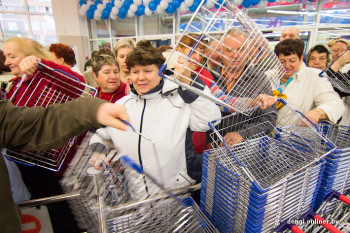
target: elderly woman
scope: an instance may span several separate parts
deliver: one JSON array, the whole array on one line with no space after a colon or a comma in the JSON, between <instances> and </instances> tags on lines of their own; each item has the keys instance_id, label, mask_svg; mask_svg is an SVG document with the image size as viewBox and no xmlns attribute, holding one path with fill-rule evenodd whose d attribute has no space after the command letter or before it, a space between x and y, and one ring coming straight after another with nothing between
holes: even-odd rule
<instances>
[{"instance_id":1,"label":"elderly woman","mask_svg":"<svg viewBox=\"0 0 350 233\"><path fill-rule=\"evenodd\" d=\"M5 64L9 66L12 73L18 77L12 80L13 83L7 95L10 100L17 106L23 106L32 107L40 104L44 107L47 102L41 103L36 102L39 98L41 101L43 96L51 97L44 91L55 86L62 94L69 95L75 98L79 97L84 87L77 82L60 75L46 67L34 66L38 61L54 69L60 69L67 73L76 77L81 83L85 83L84 78L65 66L53 62L48 50L32 39L19 37L7 40L4 45L4 54L6 58ZM20 168L24 181L31 193L33 198L39 198L61 194L63 193L59 183L59 178L56 173L39 167L30 167L20 164L17 166ZM63 202L54 207L48 206L49 212L52 218L51 220L54 230L58 232L70 232L68 231L78 232L79 230L66 203ZM52 76L59 77L54 83ZM63 221L67 224L61 224L60 221ZM26 70L25 74L22 70ZM80 87L78 90L76 87ZM52 98L46 98L51 100Z\"/></svg>"},{"instance_id":2,"label":"elderly woman","mask_svg":"<svg viewBox=\"0 0 350 233\"><path fill-rule=\"evenodd\" d=\"M129 53L135 48L136 44L134 40L129 38L125 38L117 41L116 45L115 43L114 52L115 56L119 65L120 71L120 77L121 81L128 84L128 78L130 75L130 71L127 66L126 63L126 58Z\"/></svg>"},{"instance_id":3,"label":"elderly woman","mask_svg":"<svg viewBox=\"0 0 350 233\"><path fill-rule=\"evenodd\" d=\"M348 51L338 58L332 63L332 53L327 46L323 45L316 45L308 51L307 60L307 65L310 67L318 68L324 71L329 78L336 79L347 82L350 77L350 69L346 72L341 72L341 70L346 71L346 65L350 63L350 51ZM346 109L345 110L341 118L338 122L339 124L349 126L350 124L350 100L349 93L344 91L337 85L333 85L334 90L342 97L343 102ZM346 43L338 42L344 44Z\"/></svg>"},{"instance_id":4,"label":"elderly woman","mask_svg":"<svg viewBox=\"0 0 350 233\"><path fill-rule=\"evenodd\" d=\"M317 68L321 70L326 70L328 66L332 63L332 55L330 49L326 46L322 44L317 44L310 49L306 56L306 64L308 67L312 67Z\"/></svg>"},{"instance_id":5,"label":"elderly woman","mask_svg":"<svg viewBox=\"0 0 350 233\"><path fill-rule=\"evenodd\" d=\"M37 97L43 94L44 88L54 84L52 84L50 75L57 77L58 74L44 67L37 68L33 70L34 74L26 77L22 79L23 74L20 69L20 62L24 65L26 64L28 60L33 59L40 60L43 64L55 69L59 69L76 77L80 82L85 83L84 78L76 73L66 66L57 64L51 61L52 58L48 50L47 50L37 42L27 38L19 37L17 38L13 38L6 41L4 47L4 54L6 58L5 65L9 66L13 75L18 77L9 81L13 83L8 93L8 98L11 99L14 104L18 106L26 106L31 107L35 105ZM61 89L62 92L70 94L78 90L74 87L78 84L68 79L63 76L59 76L62 81L71 85ZM75 97L79 97L80 93L76 93ZM44 74L43 72L47 73L48 75Z\"/></svg>"},{"instance_id":6,"label":"elderly woman","mask_svg":"<svg viewBox=\"0 0 350 233\"><path fill-rule=\"evenodd\" d=\"M275 52L284 67L286 71L285 75L281 78L280 82L275 84L274 88L286 95L286 101L297 110L305 114L312 122L316 124L321 121L326 120L336 123L343 113L345 108L338 94L333 89L329 81L325 78L319 77L320 70L306 66L303 62L304 43L299 39L286 39L275 46ZM292 116L286 107L282 107L278 111L279 118L277 120L277 125L279 126L289 124L291 125L296 124L298 119L296 115ZM280 119L282 115L284 119Z\"/></svg>"},{"instance_id":7,"label":"elderly woman","mask_svg":"<svg viewBox=\"0 0 350 233\"><path fill-rule=\"evenodd\" d=\"M119 75L119 69L118 64L114 57L106 54L102 54L100 55L96 55L92 60L92 68L93 74L98 85L97 89L98 93L97 92L97 97L108 101L113 103L126 95L126 84L121 81Z\"/></svg>"},{"instance_id":8,"label":"elderly woman","mask_svg":"<svg viewBox=\"0 0 350 233\"><path fill-rule=\"evenodd\" d=\"M205 131L209 129L208 122L221 117L220 110L216 105L205 98L182 88L178 85L160 77L157 73L165 60L158 50L147 41L140 41L137 46L127 57L126 63L131 72L131 93L115 103L124 105L130 118L130 122L136 130L152 140L155 146L155 152L152 143L130 130L123 132L108 127L97 131L99 135L94 135L90 142L91 144L102 143L101 135L112 140L119 154L127 154L146 171L155 177L159 177L159 181L170 188L182 187L194 183L188 172L195 157L191 141L192 131ZM135 198L140 198L140 196L157 194L158 190L150 180L146 179L145 182L141 179L139 183L129 183L129 190L136 190L130 194ZM204 91L210 93L209 89L203 84ZM105 145L106 150L110 149Z\"/></svg>"},{"instance_id":9,"label":"elderly woman","mask_svg":"<svg viewBox=\"0 0 350 233\"><path fill-rule=\"evenodd\" d=\"M57 64L60 64L68 67L80 75L82 75L81 71L79 69L76 65L75 53L73 49L69 46L65 44L61 43L55 43L50 45L49 50L52 57Z\"/></svg>"}]
</instances>

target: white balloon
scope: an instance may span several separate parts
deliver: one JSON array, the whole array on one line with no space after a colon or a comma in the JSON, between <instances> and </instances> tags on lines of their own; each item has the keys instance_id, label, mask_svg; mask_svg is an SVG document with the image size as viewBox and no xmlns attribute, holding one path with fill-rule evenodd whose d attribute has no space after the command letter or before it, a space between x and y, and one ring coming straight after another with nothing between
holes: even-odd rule
<instances>
[{"instance_id":1,"label":"white balloon","mask_svg":"<svg viewBox=\"0 0 350 233\"><path fill-rule=\"evenodd\" d=\"M257 6L258 8L262 10L266 8L268 3L267 0L260 0L260 1Z\"/></svg>"},{"instance_id":2,"label":"white balloon","mask_svg":"<svg viewBox=\"0 0 350 233\"><path fill-rule=\"evenodd\" d=\"M117 0L115 2L115 7L119 9L123 4L123 1Z\"/></svg>"},{"instance_id":3,"label":"white balloon","mask_svg":"<svg viewBox=\"0 0 350 233\"><path fill-rule=\"evenodd\" d=\"M94 2L89 0L88 2L87 0L87 6L90 7L90 5L94 4Z\"/></svg>"},{"instance_id":4,"label":"white balloon","mask_svg":"<svg viewBox=\"0 0 350 233\"><path fill-rule=\"evenodd\" d=\"M79 9L79 13L81 16L85 16L86 12L82 7Z\"/></svg>"},{"instance_id":5,"label":"white balloon","mask_svg":"<svg viewBox=\"0 0 350 233\"><path fill-rule=\"evenodd\" d=\"M172 0L167 0L169 4L170 2L171 4Z\"/></svg>"},{"instance_id":6,"label":"white balloon","mask_svg":"<svg viewBox=\"0 0 350 233\"><path fill-rule=\"evenodd\" d=\"M163 14L164 12L164 10L159 6L161 5L158 5L156 11L154 11L158 14Z\"/></svg>"},{"instance_id":7,"label":"white balloon","mask_svg":"<svg viewBox=\"0 0 350 233\"><path fill-rule=\"evenodd\" d=\"M127 12L127 17L130 18L134 17L135 15L136 14L129 9L128 14Z\"/></svg>"},{"instance_id":8,"label":"white balloon","mask_svg":"<svg viewBox=\"0 0 350 233\"><path fill-rule=\"evenodd\" d=\"M103 0L103 6L107 6L105 5L110 1L108 0Z\"/></svg>"},{"instance_id":9,"label":"white balloon","mask_svg":"<svg viewBox=\"0 0 350 233\"><path fill-rule=\"evenodd\" d=\"M100 12L96 10L94 14L94 19L97 20L101 20L101 12Z\"/></svg>"},{"instance_id":10,"label":"white balloon","mask_svg":"<svg viewBox=\"0 0 350 233\"><path fill-rule=\"evenodd\" d=\"M167 1L168 0L162 0L159 5L161 8L165 10L165 8L166 10L169 4Z\"/></svg>"},{"instance_id":11,"label":"white balloon","mask_svg":"<svg viewBox=\"0 0 350 233\"><path fill-rule=\"evenodd\" d=\"M118 14L119 10L118 8L114 6L111 10L111 14Z\"/></svg>"},{"instance_id":12,"label":"white balloon","mask_svg":"<svg viewBox=\"0 0 350 233\"><path fill-rule=\"evenodd\" d=\"M182 2L179 8L180 8L180 12L187 12L189 10L185 3L186 2Z\"/></svg>"},{"instance_id":13,"label":"white balloon","mask_svg":"<svg viewBox=\"0 0 350 233\"><path fill-rule=\"evenodd\" d=\"M117 19L117 14L110 14L110 19L113 20Z\"/></svg>"},{"instance_id":14,"label":"white balloon","mask_svg":"<svg viewBox=\"0 0 350 233\"><path fill-rule=\"evenodd\" d=\"M80 15L85 16L86 14L86 10L87 12L88 8L87 4L83 4L80 9L79 12Z\"/></svg>"},{"instance_id":15,"label":"white balloon","mask_svg":"<svg viewBox=\"0 0 350 233\"><path fill-rule=\"evenodd\" d=\"M105 7L106 6L101 5L103 4L99 4L98 3L97 8L96 10L100 11L101 13Z\"/></svg>"},{"instance_id":16,"label":"white balloon","mask_svg":"<svg viewBox=\"0 0 350 233\"><path fill-rule=\"evenodd\" d=\"M187 6L189 7L193 5L194 1L195 0L186 0L184 1L186 5Z\"/></svg>"},{"instance_id":17,"label":"white balloon","mask_svg":"<svg viewBox=\"0 0 350 233\"><path fill-rule=\"evenodd\" d=\"M233 4L236 6L238 6L242 4L243 2L243 0L233 0Z\"/></svg>"},{"instance_id":18,"label":"white balloon","mask_svg":"<svg viewBox=\"0 0 350 233\"><path fill-rule=\"evenodd\" d=\"M143 0L143 4L146 8L151 0Z\"/></svg>"},{"instance_id":19,"label":"white balloon","mask_svg":"<svg viewBox=\"0 0 350 233\"><path fill-rule=\"evenodd\" d=\"M138 7L137 5L133 3L132 5L131 3L129 10L135 13L137 11Z\"/></svg>"},{"instance_id":20,"label":"white balloon","mask_svg":"<svg viewBox=\"0 0 350 233\"><path fill-rule=\"evenodd\" d=\"M142 4L142 0L134 0L134 4L136 4L138 6Z\"/></svg>"},{"instance_id":21,"label":"white balloon","mask_svg":"<svg viewBox=\"0 0 350 233\"><path fill-rule=\"evenodd\" d=\"M207 0L206 5L205 6L209 9L213 7L214 7L215 3L211 0Z\"/></svg>"},{"instance_id":22,"label":"white balloon","mask_svg":"<svg viewBox=\"0 0 350 233\"><path fill-rule=\"evenodd\" d=\"M149 16L153 14L153 13L147 6L145 9L145 15Z\"/></svg>"}]
</instances>

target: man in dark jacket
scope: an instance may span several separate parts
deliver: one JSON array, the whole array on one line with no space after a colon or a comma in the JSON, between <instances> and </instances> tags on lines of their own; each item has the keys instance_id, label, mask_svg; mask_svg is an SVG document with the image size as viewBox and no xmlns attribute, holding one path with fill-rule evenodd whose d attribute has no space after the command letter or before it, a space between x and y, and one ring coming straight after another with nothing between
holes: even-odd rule
<instances>
[{"instance_id":1,"label":"man in dark jacket","mask_svg":"<svg viewBox=\"0 0 350 233\"><path fill-rule=\"evenodd\" d=\"M125 107L106 102L99 99L81 98L76 101L63 104L52 105L46 108L38 107L29 108L25 107L17 107L7 100L0 100L0 148L8 148L40 151L59 147L63 145L72 137L80 134L87 130L102 127L105 125L111 126L122 130L126 130L126 125L119 119L128 121L128 117L126 113ZM0 218L1 232L8 233L14 233L21 232L21 225L20 214L12 198L8 175L4 159L0 155Z\"/></svg>"}]
</instances>

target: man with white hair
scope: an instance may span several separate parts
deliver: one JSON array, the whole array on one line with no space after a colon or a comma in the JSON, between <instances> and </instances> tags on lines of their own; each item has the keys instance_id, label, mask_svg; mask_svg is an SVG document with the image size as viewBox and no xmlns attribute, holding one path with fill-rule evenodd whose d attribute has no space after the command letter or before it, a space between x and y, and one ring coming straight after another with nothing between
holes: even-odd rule
<instances>
[{"instance_id":1,"label":"man with white hair","mask_svg":"<svg viewBox=\"0 0 350 233\"><path fill-rule=\"evenodd\" d=\"M288 27L283 30L280 38L280 42L286 39L300 39L299 33L299 29L297 27L291 26L293 27Z\"/></svg>"}]
</instances>

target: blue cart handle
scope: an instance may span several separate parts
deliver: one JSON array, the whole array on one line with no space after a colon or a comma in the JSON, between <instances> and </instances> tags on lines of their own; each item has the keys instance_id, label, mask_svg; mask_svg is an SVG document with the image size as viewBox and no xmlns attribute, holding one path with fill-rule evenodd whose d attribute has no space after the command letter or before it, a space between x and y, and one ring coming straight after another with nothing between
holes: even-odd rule
<instances>
[{"instance_id":1,"label":"blue cart handle","mask_svg":"<svg viewBox=\"0 0 350 233\"><path fill-rule=\"evenodd\" d=\"M131 158L126 155L122 155L124 156L121 156L121 161L125 163L127 165L131 167L139 173L142 174L143 172L143 168L139 165L134 162Z\"/></svg>"}]
</instances>

